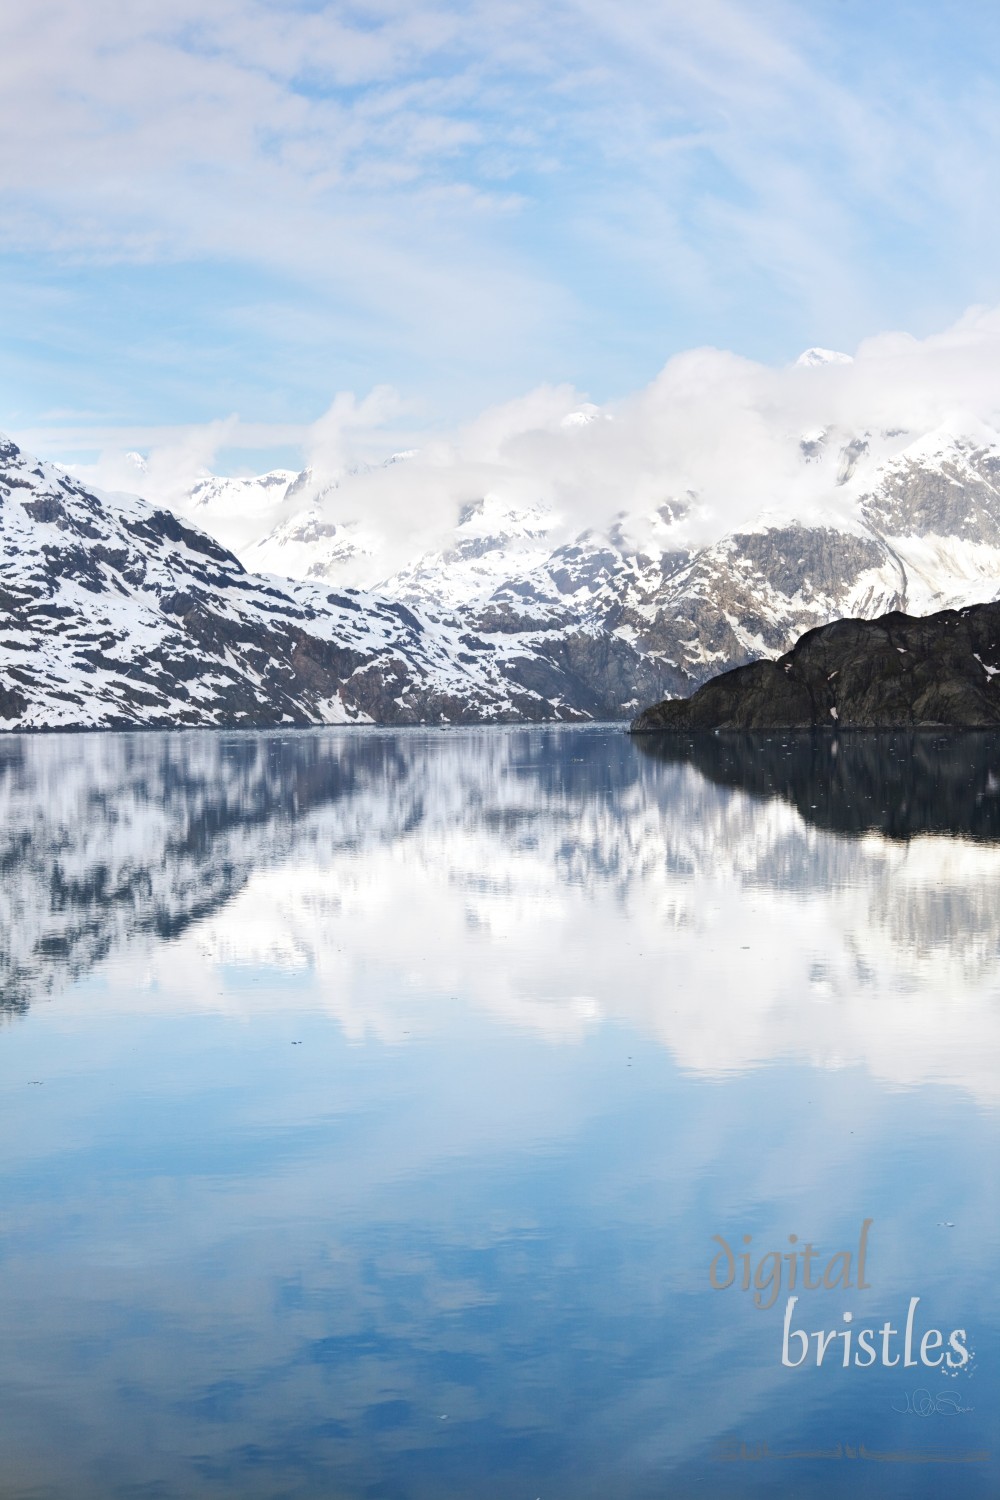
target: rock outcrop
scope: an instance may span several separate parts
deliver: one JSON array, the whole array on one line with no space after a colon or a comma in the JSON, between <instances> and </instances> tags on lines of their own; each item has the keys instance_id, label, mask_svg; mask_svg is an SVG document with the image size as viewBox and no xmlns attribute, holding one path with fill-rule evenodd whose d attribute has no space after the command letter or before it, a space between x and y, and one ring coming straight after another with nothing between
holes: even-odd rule
<instances>
[{"instance_id":1,"label":"rock outcrop","mask_svg":"<svg viewBox=\"0 0 1000 1500\"><path fill-rule=\"evenodd\" d=\"M809 631L779 659L754 662L711 679L689 698L665 700L645 710L632 721L632 732L795 729L837 729L986 728L1000 726L1000 603L995 602L916 618L895 611L872 621L849 617Z\"/></svg>"}]
</instances>

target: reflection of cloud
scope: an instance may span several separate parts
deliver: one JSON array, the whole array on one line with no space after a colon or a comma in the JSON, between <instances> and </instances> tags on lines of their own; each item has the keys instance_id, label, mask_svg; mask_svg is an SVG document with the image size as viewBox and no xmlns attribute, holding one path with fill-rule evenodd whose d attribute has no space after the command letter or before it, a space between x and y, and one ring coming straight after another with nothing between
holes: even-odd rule
<instances>
[{"instance_id":1,"label":"reflection of cloud","mask_svg":"<svg viewBox=\"0 0 1000 1500\"><path fill-rule=\"evenodd\" d=\"M182 974L185 1003L242 1010L292 980L287 1003L322 1007L338 1017L349 1035L397 1041L433 1030L458 999L553 1040L579 1042L609 1020L638 1026L695 1071L715 1075L787 1056L834 1068L859 1062L899 1085L938 1078L995 1097L1000 1027L995 978L1000 951L1000 848L942 836L902 842L834 837L810 826L784 801L761 802L704 780L690 765L650 762L619 731L511 733L56 738L12 741L3 751L5 994L7 1006L115 954L119 960L137 943L136 966L174 995Z\"/></svg>"},{"instance_id":2,"label":"reflection of cloud","mask_svg":"<svg viewBox=\"0 0 1000 1500\"><path fill-rule=\"evenodd\" d=\"M763 802L704 780L691 766L650 762L620 731L543 732L58 738L10 742L3 788L7 845L5 982L7 999L90 968L111 952L116 994L143 975L147 1002L247 1013L274 1003L330 1012L352 1038L402 1042L436 1031L465 1002L550 1040L578 1044L607 1023L623 1022L656 1039L693 1072L718 1075L789 1057L831 1068L862 1064L892 1083L954 1082L990 1099L997 1096L1000 847L941 836L904 842L842 838L810 827L786 801Z\"/></svg>"},{"instance_id":3,"label":"reflection of cloud","mask_svg":"<svg viewBox=\"0 0 1000 1500\"><path fill-rule=\"evenodd\" d=\"M113 1450L120 1487L265 1495L372 1486L401 1489L420 1465L427 1498L453 1494L489 1450L502 1492L547 1493L583 1467L598 1495L657 1485L668 1466L699 1462L720 1426L766 1418L769 1436L859 1417L856 1380L790 1384L776 1356L780 1321L706 1288L712 1234L752 1232L761 1247L795 1232L830 1247L850 1242L864 1213L876 1216L868 1310L894 1316L915 1288L949 1327L987 1308L995 1257L983 1215L995 1085L998 848L951 839L845 839L808 825L786 801L763 802L644 755L618 730L22 737L0 746L5 918L4 972L89 976L8 1034L8 1054L47 1082L29 1098L33 1126L14 1135L4 1176L4 1346L9 1360L0 1441L37 1487L104 1500ZM870 1074L893 1083L954 1082L975 1098L877 1087ZM810 1327L834 1326L843 1305L835 1295L809 1305ZM40 1445L55 1417L79 1442Z\"/></svg>"},{"instance_id":4,"label":"reflection of cloud","mask_svg":"<svg viewBox=\"0 0 1000 1500\"><path fill-rule=\"evenodd\" d=\"M398 1042L445 1024L453 996L468 1000L510 1024L562 1042L577 1042L603 1022L622 1021L661 1041L685 1068L713 1076L788 1057L831 1068L861 1064L892 1083L955 1082L991 1099L1000 1093L996 1070L1000 1037L995 976L1000 946L994 891L1000 871L1000 851L929 840L902 851L880 843L857 845L837 887L824 888L822 857L814 863L812 885L772 884L753 857L742 871L733 865L751 849L722 844L727 861L675 873L646 845L645 874L585 884L560 880L552 847L505 860L480 832L417 831L393 846L359 850L348 860L257 874L228 906L190 933L181 952L163 953L164 968L187 962L193 994L216 1006L215 986L198 980L199 966L293 967L310 978L302 1000L335 1013L349 1035ZM782 860L805 836L794 814L784 813L773 833ZM230 992L228 1004L247 1004L243 991ZM492 890L478 875L490 863ZM748 841L761 830L743 824ZM663 826L647 831L658 842Z\"/></svg>"},{"instance_id":5,"label":"reflection of cloud","mask_svg":"<svg viewBox=\"0 0 1000 1500\"><path fill-rule=\"evenodd\" d=\"M34 1456L34 1481L87 1500L104 1500L108 1469L87 1486L110 1446L133 1485L154 1475L174 1494L198 1493L188 1474L192 1452L235 1493L265 1496L292 1487L300 1462L323 1463L321 1494L338 1471L348 1495L420 1457L432 1468L425 1499L480 1491L448 1484L449 1464L481 1464L485 1443L497 1444L497 1474L527 1451L533 1477L585 1461L597 1495L622 1494L622 1468L662 1479L663 1465L698 1460L720 1427L763 1417L771 1436L845 1415L857 1422L858 1383L834 1370L825 1386L790 1384L777 1359L779 1317L752 1312L746 1299L707 1290L711 1235L752 1229L761 1247L795 1231L829 1247L849 1243L871 1205L878 1215L866 1309L892 1314L916 1285L941 1316L967 1317L986 1303L996 1255L981 1227L990 1121L966 1099L949 1100L944 1133L927 1096L894 1096L865 1079L799 1069L737 1075L720 1088L680 1075L661 1048L638 1047L609 1031L604 1046L552 1047L457 1011L431 1019L434 1046L359 1048L282 983L244 1026L220 1025L208 992L221 976L203 965L173 973L163 961L155 1014L137 1014L129 996L111 1024L95 1024L96 985L75 1004L39 1010L20 1034L33 1032L60 1098L54 1124L16 1139L17 1170L5 1177L5 1339L10 1371L0 1430L8 1457L29 1451L55 1409L81 1436ZM958 1260L941 1255L929 1226L945 1215L963 1224ZM810 1303L812 1326L833 1326L843 1303L834 1295ZM190 974L198 974L205 1015L182 1006ZM920 1168L899 1170L899 1138ZM158 1443L129 1443L155 1421Z\"/></svg>"}]
</instances>

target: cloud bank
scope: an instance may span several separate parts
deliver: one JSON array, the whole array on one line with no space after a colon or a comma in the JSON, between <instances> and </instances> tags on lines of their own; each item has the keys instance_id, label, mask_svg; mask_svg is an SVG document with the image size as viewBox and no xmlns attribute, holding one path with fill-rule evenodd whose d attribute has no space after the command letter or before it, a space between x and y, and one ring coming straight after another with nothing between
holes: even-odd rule
<instances>
[{"instance_id":1,"label":"cloud bank","mask_svg":"<svg viewBox=\"0 0 1000 1500\"><path fill-rule=\"evenodd\" d=\"M863 341L850 361L770 367L715 348L693 350L672 358L648 386L620 401L597 406L570 385L540 387L517 399L491 407L467 424L433 435L405 426L406 404L392 389L378 388L361 398L341 392L318 423L299 429L301 459L316 472L295 503L302 507L319 496L331 520L354 523L381 537L383 560L412 558L414 548L440 543L456 523L463 507L485 497L502 508L546 507L568 535L624 517L639 542L643 518L670 505L677 541L697 545L760 515L845 518L877 463L942 429L990 442L1000 427L1000 309L972 309L948 330L921 340L897 332ZM149 498L176 505L221 449L245 441L237 418L188 431L150 449L142 480L120 450L109 449L86 473L104 487L141 489ZM851 483L843 484L843 448L855 438L869 443ZM812 442L815 452L807 462L802 441ZM384 462L402 448L406 462Z\"/></svg>"}]
</instances>

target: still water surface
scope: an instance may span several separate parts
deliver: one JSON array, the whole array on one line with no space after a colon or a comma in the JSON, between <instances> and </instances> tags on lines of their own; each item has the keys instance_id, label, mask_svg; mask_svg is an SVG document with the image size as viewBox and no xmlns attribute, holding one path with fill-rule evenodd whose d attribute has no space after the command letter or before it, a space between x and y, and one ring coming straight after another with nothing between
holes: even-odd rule
<instances>
[{"instance_id":1,"label":"still water surface","mask_svg":"<svg viewBox=\"0 0 1000 1500\"><path fill-rule=\"evenodd\" d=\"M635 1500L776 1496L983 1497L1000 1495L1000 1209L997 1178L1000 1065L1000 740L990 735L632 741L617 729L5 737L0 746L0 1494L3 1500L257 1500ZM926 1367L919 1342L929 1328L960 1335L969 1360ZM781 1363L788 1296L798 1295L788 1327L812 1336L802 1365ZM866 1327L879 1358L861 1368L841 1334ZM801 1285L807 1242L815 1278L841 1250L826 1290ZM857 1288L859 1232L869 1218L864 1288ZM905 1321L914 1296L912 1365L903 1365ZM741 1290L743 1250L763 1287ZM818 1368L815 1334L835 1333Z\"/></svg>"}]
</instances>

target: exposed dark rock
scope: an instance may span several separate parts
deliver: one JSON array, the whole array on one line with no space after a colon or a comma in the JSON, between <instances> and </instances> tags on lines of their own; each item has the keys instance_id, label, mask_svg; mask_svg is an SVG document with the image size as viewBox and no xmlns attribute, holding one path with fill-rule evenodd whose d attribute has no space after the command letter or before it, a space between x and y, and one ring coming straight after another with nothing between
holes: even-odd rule
<instances>
[{"instance_id":1,"label":"exposed dark rock","mask_svg":"<svg viewBox=\"0 0 1000 1500\"><path fill-rule=\"evenodd\" d=\"M808 631L791 650L774 661L758 661L713 678L689 698L665 700L644 711L632 722L632 732L738 729L880 729L939 727L984 728L1000 724L1000 601L918 618L894 612L875 620L845 619Z\"/></svg>"},{"instance_id":2,"label":"exposed dark rock","mask_svg":"<svg viewBox=\"0 0 1000 1500\"><path fill-rule=\"evenodd\" d=\"M1000 545L1000 497L997 456L984 449L965 449L932 465L912 461L902 463L885 474L877 492L862 498L861 513L874 529L898 536L950 536L977 543L995 546Z\"/></svg>"}]
</instances>

